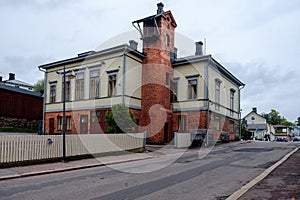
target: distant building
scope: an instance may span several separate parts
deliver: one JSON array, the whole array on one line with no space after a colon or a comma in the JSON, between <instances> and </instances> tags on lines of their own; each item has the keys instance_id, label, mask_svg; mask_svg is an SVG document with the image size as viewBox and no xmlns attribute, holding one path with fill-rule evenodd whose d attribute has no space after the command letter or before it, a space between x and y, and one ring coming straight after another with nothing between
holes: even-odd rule
<instances>
[{"instance_id":1,"label":"distant building","mask_svg":"<svg viewBox=\"0 0 300 200\"><path fill-rule=\"evenodd\" d=\"M263 140L265 139L265 135L268 134L270 135L270 139L273 140L275 139L275 130L273 125L267 122L267 120L263 117L257 113L257 108L253 108L251 112L246 115L243 119L243 120L246 125L249 132L251 133L252 137L258 140Z\"/></svg>"},{"instance_id":2,"label":"distant building","mask_svg":"<svg viewBox=\"0 0 300 200\"><path fill-rule=\"evenodd\" d=\"M287 126L281 125L274 125L275 130L275 134L276 138L280 138L287 139L287 140L291 139L292 134L291 133L291 128Z\"/></svg>"},{"instance_id":3,"label":"distant building","mask_svg":"<svg viewBox=\"0 0 300 200\"><path fill-rule=\"evenodd\" d=\"M163 11L163 4L159 2L156 14L132 22L142 35L143 47L142 51L137 50L138 42L131 40L129 45L125 44L102 50L83 53L75 57L38 66L46 71L45 112L45 132L52 134L62 134L62 107L64 100L62 95L65 88L66 94L66 115L67 133L79 134L102 133L107 124L104 120L105 112L111 109L114 104L124 103L135 116L140 126L140 131L146 130L148 135L147 142L152 143L163 143L170 142L174 136L174 132L189 132L196 130L210 134L211 138L218 140L221 134L227 133L229 140L235 140L240 138L239 128L240 118L240 90L245 85L210 55L204 55L202 42L196 42L195 54L190 56L177 58L177 50L174 46L175 29L177 25L171 11ZM64 65L68 74L64 86L62 72ZM152 107L156 111L151 113Z\"/></svg>"},{"instance_id":4,"label":"distant building","mask_svg":"<svg viewBox=\"0 0 300 200\"><path fill-rule=\"evenodd\" d=\"M43 112L43 98L41 94L29 90L29 88L23 89L25 87L29 86L29 84L23 84L23 82L15 81L12 76L11 80L5 81L0 80L0 128L7 127L12 127L25 128L37 130L39 120L42 120Z\"/></svg>"},{"instance_id":5,"label":"distant building","mask_svg":"<svg viewBox=\"0 0 300 200\"><path fill-rule=\"evenodd\" d=\"M0 76L0 83L10 86L18 88L27 90L32 91L33 91L33 85L30 84L22 81L20 80L15 79L15 74L13 73L9 73L9 77L8 80L2 80L3 78L4 77Z\"/></svg>"},{"instance_id":6,"label":"distant building","mask_svg":"<svg viewBox=\"0 0 300 200\"><path fill-rule=\"evenodd\" d=\"M300 136L300 126L292 126L291 128L290 126L291 132L291 134L294 136Z\"/></svg>"}]
</instances>

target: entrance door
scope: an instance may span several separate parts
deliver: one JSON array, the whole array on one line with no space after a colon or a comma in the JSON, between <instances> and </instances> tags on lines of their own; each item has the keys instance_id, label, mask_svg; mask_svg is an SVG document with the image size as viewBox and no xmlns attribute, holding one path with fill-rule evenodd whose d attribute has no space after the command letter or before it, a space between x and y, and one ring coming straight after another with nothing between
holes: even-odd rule
<instances>
[{"instance_id":1,"label":"entrance door","mask_svg":"<svg viewBox=\"0 0 300 200\"><path fill-rule=\"evenodd\" d=\"M166 123L165 122L164 129L164 143L168 143L168 125L170 124Z\"/></svg>"},{"instance_id":2,"label":"entrance door","mask_svg":"<svg viewBox=\"0 0 300 200\"><path fill-rule=\"evenodd\" d=\"M49 121L49 135L53 135L54 133L54 118L50 118Z\"/></svg>"},{"instance_id":3,"label":"entrance door","mask_svg":"<svg viewBox=\"0 0 300 200\"><path fill-rule=\"evenodd\" d=\"M81 115L80 118L80 134L87 134L88 132L88 116L86 115Z\"/></svg>"}]
</instances>

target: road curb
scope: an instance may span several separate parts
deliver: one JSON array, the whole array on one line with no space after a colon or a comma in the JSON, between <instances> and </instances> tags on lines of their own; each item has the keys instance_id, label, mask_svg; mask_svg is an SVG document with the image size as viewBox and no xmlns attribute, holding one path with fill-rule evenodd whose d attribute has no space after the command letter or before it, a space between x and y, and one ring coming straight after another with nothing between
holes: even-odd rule
<instances>
[{"instance_id":1,"label":"road curb","mask_svg":"<svg viewBox=\"0 0 300 200\"><path fill-rule=\"evenodd\" d=\"M32 176L43 175L47 174L63 172L90 168L104 166L110 165L123 163L136 161L150 159L155 158L155 156L148 156L150 157L132 159L128 160L119 161L102 163L96 164L87 165L81 166L76 166L63 168L47 170L43 171L26 173L12 175L4 176L0 177L0 181L5 180L20 178Z\"/></svg>"},{"instance_id":2,"label":"road curb","mask_svg":"<svg viewBox=\"0 0 300 200\"><path fill-rule=\"evenodd\" d=\"M245 185L240 189L235 192L229 196L226 200L234 200L238 199L244 194L247 192L259 182L263 179L268 175L280 165L284 162L292 155L297 151L298 151L299 147L297 147L288 154L286 155L280 160L273 165L268 168L255 178Z\"/></svg>"}]
</instances>

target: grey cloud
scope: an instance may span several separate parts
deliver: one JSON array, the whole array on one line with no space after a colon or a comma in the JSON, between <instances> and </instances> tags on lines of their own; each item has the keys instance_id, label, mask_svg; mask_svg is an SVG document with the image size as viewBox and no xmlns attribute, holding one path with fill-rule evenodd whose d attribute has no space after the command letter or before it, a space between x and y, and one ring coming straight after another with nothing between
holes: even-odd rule
<instances>
[{"instance_id":1,"label":"grey cloud","mask_svg":"<svg viewBox=\"0 0 300 200\"><path fill-rule=\"evenodd\" d=\"M49 59L50 58L36 56L32 57L13 56L7 56L2 59L4 60L0 60L0 67L1 65L0 72L4 79L8 78L8 74L12 72L16 74L16 78L23 81L33 84L36 82L35 80L44 78L43 77L43 73L39 71L37 67L42 63Z\"/></svg>"}]
</instances>

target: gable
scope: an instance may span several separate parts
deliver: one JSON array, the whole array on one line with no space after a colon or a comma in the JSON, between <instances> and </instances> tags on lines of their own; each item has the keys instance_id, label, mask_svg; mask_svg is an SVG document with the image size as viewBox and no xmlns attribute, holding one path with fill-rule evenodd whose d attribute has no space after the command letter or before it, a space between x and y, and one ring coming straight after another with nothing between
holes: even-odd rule
<instances>
[{"instance_id":1,"label":"gable","mask_svg":"<svg viewBox=\"0 0 300 200\"><path fill-rule=\"evenodd\" d=\"M251 112L243 118L246 120L247 120L247 124L266 124L266 119L260 115L255 112L251 111L253 112Z\"/></svg>"},{"instance_id":2,"label":"gable","mask_svg":"<svg viewBox=\"0 0 300 200\"><path fill-rule=\"evenodd\" d=\"M171 21L170 23L175 27L177 27L177 24L171 12L172 11L167 11L163 13L166 19L169 17Z\"/></svg>"}]
</instances>

